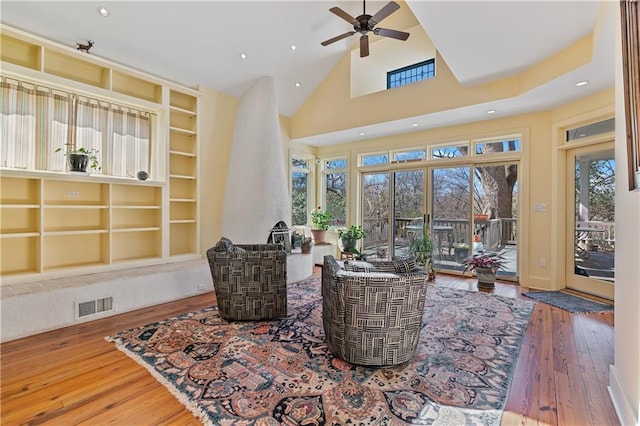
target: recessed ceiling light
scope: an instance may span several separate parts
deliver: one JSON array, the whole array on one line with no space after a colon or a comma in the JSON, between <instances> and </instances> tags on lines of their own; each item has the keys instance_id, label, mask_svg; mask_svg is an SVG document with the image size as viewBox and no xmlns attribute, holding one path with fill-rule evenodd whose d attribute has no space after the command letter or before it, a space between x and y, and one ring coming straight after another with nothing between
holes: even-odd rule
<instances>
[{"instance_id":1,"label":"recessed ceiling light","mask_svg":"<svg viewBox=\"0 0 640 426\"><path fill-rule=\"evenodd\" d=\"M496 113L496 110L489 110L488 109L487 114L492 114Z\"/></svg>"},{"instance_id":2,"label":"recessed ceiling light","mask_svg":"<svg viewBox=\"0 0 640 426\"><path fill-rule=\"evenodd\" d=\"M360 132L359 135L361 136L363 136L367 133L363 132Z\"/></svg>"},{"instance_id":3,"label":"recessed ceiling light","mask_svg":"<svg viewBox=\"0 0 640 426\"><path fill-rule=\"evenodd\" d=\"M290 49L291 50L293 51L296 50L297 46L295 44L291 44Z\"/></svg>"},{"instance_id":4,"label":"recessed ceiling light","mask_svg":"<svg viewBox=\"0 0 640 426\"><path fill-rule=\"evenodd\" d=\"M106 17L110 15L110 13L107 8L103 6L99 6L97 9L97 11L102 17Z\"/></svg>"},{"instance_id":5,"label":"recessed ceiling light","mask_svg":"<svg viewBox=\"0 0 640 426\"><path fill-rule=\"evenodd\" d=\"M588 81L581 81L574 84L578 87L583 86L588 84Z\"/></svg>"},{"instance_id":6,"label":"recessed ceiling light","mask_svg":"<svg viewBox=\"0 0 640 426\"><path fill-rule=\"evenodd\" d=\"M301 81L300 83L299 81L295 83L296 88L297 87L300 87L301 85Z\"/></svg>"},{"instance_id":7,"label":"recessed ceiling light","mask_svg":"<svg viewBox=\"0 0 640 426\"><path fill-rule=\"evenodd\" d=\"M411 127L412 126L413 127L417 127L418 125L418 123L412 123Z\"/></svg>"},{"instance_id":8,"label":"recessed ceiling light","mask_svg":"<svg viewBox=\"0 0 640 426\"><path fill-rule=\"evenodd\" d=\"M243 52L239 55L240 57L240 58L244 60L245 59L247 58L247 54Z\"/></svg>"}]
</instances>

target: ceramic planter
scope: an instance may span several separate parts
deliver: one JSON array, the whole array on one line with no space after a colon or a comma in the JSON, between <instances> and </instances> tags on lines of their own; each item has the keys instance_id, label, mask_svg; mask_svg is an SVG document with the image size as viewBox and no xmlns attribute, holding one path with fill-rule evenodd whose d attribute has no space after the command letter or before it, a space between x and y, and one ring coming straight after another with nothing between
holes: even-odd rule
<instances>
[{"instance_id":1,"label":"ceramic planter","mask_svg":"<svg viewBox=\"0 0 640 426\"><path fill-rule=\"evenodd\" d=\"M477 268L475 269L478 282L478 288L495 288L496 272L489 268Z\"/></svg>"},{"instance_id":2,"label":"ceramic planter","mask_svg":"<svg viewBox=\"0 0 640 426\"><path fill-rule=\"evenodd\" d=\"M70 171L79 172L86 172L87 167L88 165L89 159L88 155L82 154L72 153L68 155L68 162Z\"/></svg>"}]
</instances>

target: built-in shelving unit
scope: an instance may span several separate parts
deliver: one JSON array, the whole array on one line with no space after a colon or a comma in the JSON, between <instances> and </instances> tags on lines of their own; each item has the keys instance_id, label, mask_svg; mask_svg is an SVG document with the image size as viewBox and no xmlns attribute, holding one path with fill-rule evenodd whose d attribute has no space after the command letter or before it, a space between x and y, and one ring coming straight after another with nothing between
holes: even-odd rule
<instances>
[{"instance_id":1,"label":"built-in shelving unit","mask_svg":"<svg viewBox=\"0 0 640 426\"><path fill-rule=\"evenodd\" d=\"M197 127L197 97L171 89L170 94L170 116L169 131L170 135L169 148L169 200L170 244L169 251L171 256L198 253L197 200L198 189L197 182L198 171L197 156L197 144L198 140Z\"/></svg>"},{"instance_id":2,"label":"built-in shelving unit","mask_svg":"<svg viewBox=\"0 0 640 426\"><path fill-rule=\"evenodd\" d=\"M1 179L0 214L2 221L0 237L2 253L2 277L18 275L46 273L63 269L105 265L121 262L162 257L162 183L132 181L128 183L93 182L89 176L80 180L76 176L64 178L7 176L5 171Z\"/></svg>"},{"instance_id":3,"label":"built-in shelving unit","mask_svg":"<svg viewBox=\"0 0 640 426\"><path fill-rule=\"evenodd\" d=\"M0 182L0 254L1 258L0 267L3 275L21 274L38 271L40 262L39 255L41 228L41 193L40 189L41 181L37 179L2 178Z\"/></svg>"},{"instance_id":4,"label":"built-in shelving unit","mask_svg":"<svg viewBox=\"0 0 640 426\"><path fill-rule=\"evenodd\" d=\"M131 267L136 266L199 258L198 188L198 91L111 62L6 26L0 26L0 55L3 76L29 82L40 82L100 99L121 101L125 105L153 112L154 139L150 173L153 181L95 175L80 175L36 170L0 169L0 275L3 284Z\"/></svg>"},{"instance_id":5,"label":"built-in shelving unit","mask_svg":"<svg viewBox=\"0 0 640 426\"><path fill-rule=\"evenodd\" d=\"M163 85L151 79L145 79L136 72L128 70L100 59L92 57L88 60L87 55L72 49L50 45L31 40L16 31L2 30L0 58L3 62L41 72L46 76L56 76L76 83L80 83L131 97L158 104L162 103Z\"/></svg>"}]
</instances>

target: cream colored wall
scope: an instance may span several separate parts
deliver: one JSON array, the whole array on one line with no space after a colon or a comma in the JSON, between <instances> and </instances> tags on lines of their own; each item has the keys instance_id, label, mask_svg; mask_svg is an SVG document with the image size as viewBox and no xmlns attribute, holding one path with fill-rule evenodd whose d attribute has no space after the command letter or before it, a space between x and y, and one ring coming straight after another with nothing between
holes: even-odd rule
<instances>
[{"instance_id":1,"label":"cream colored wall","mask_svg":"<svg viewBox=\"0 0 640 426\"><path fill-rule=\"evenodd\" d=\"M238 103L238 99L207 88L200 88L201 93L199 117L200 127L200 153L199 158L201 159L199 184L200 188L199 202L200 206L200 252L204 257L208 248L212 247L221 236L223 203L229 156L232 143Z\"/></svg>"},{"instance_id":2,"label":"cream colored wall","mask_svg":"<svg viewBox=\"0 0 640 426\"><path fill-rule=\"evenodd\" d=\"M640 424L640 250L640 189L633 192L628 191L627 148L626 128L624 118L624 92L622 80L622 61L619 19L616 41L616 85L615 92L616 130L615 152L616 162L616 230L616 242L615 261L616 273L615 296L615 338L614 363L611 367L610 378L610 393L622 424Z\"/></svg>"},{"instance_id":3,"label":"cream colored wall","mask_svg":"<svg viewBox=\"0 0 640 426\"><path fill-rule=\"evenodd\" d=\"M361 96L387 89L387 72L424 61L435 57L436 53L435 46L419 24L406 30L411 36L404 42L388 38L380 38L374 42L370 42L370 55L361 59L359 48L352 50L350 55L351 59L351 98ZM396 55L400 43L402 43L402 55Z\"/></svg>"},{"instance_id":4,"label":"cream colored wall","mask_svg":"<svg viewBox=\"0 0 640 426\"><path fill-rule=\"evenodd\" d=\"M445 110L478 104L519 95L535 87L541 83L586 63L591 59L593 50L593 37L587 36L555 55L518 75L493 82L469 87L464 87L460 85L440 55L436 51L436 77L406 86L352 98L350 84L352 76L350 54L346 54L327 77L293 116L291 131L291 138L299 138L399 119Z\"/></svg>"}]
</instances>

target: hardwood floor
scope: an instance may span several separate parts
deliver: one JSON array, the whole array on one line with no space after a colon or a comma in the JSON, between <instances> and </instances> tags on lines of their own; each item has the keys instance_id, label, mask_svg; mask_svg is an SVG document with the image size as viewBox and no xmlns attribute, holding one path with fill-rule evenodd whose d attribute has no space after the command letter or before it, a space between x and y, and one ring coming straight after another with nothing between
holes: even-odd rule
<instances>
[{"instance_id":1,"label":"hardwood floor","mask_svg":"<svg viewBox=\"0 0 640 426\"><path fill-rule=\"evenodd\" d=\"M0 346L1 368L0 423L4 425L33 424L71 425L79 424L96 425L108 424L127 425L183 425L199 423L172 394L142 367L103 339L106 335L212 305L216 297L210 293L5 343ZM523 341L503 419L502 425L619 425L608 391L609 365L613 363L614 314L573 314L538 302ZM436 284L467 290L476 290L475 279L467 279L438 274ZM512 284L498 283L493 293L511 297L525 298L520 293L528 290Z\"/></svg>"}]
</instances>

